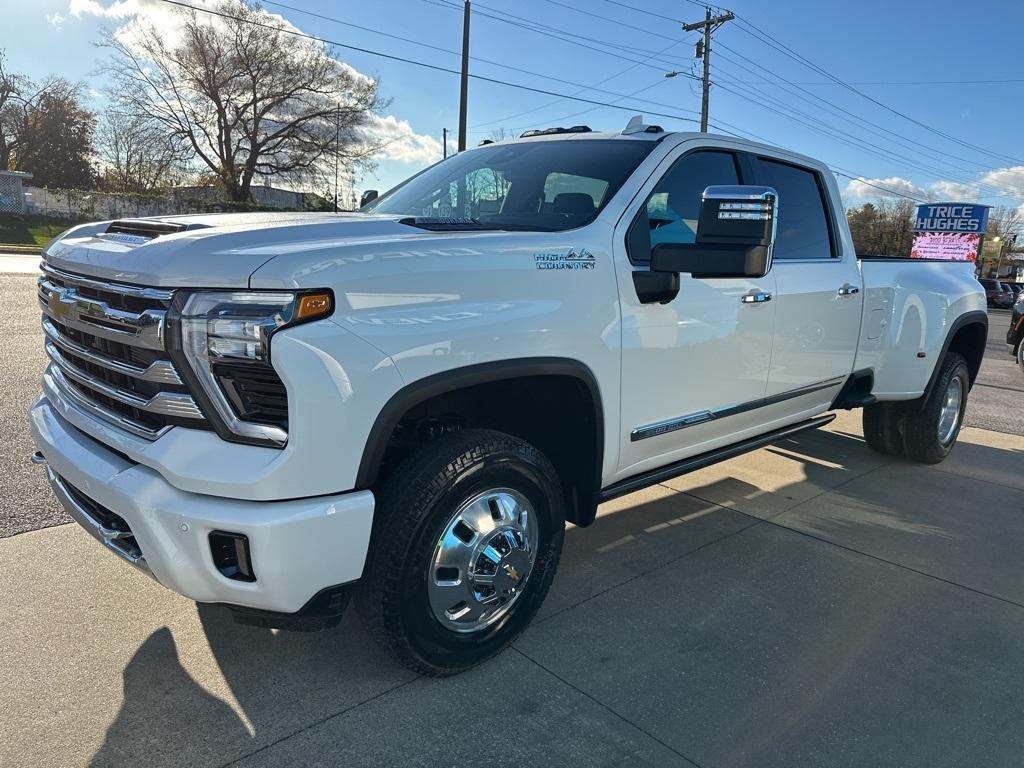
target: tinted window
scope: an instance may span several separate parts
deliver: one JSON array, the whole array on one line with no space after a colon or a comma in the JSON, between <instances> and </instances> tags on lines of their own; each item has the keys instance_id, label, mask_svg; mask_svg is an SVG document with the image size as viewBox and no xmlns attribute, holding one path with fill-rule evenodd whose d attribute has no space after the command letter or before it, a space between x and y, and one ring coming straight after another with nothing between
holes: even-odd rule
<instances>
[{"instance_id":1,"label":"tinted window","mask_svg":"<svg viewBox=\"0 0 1024 768\"><path fill-rule=\"evenodd\" d=\"M827 218L817 174L788 164L760 158L761 183L777 190L779 209L776 240L772 258L791 259L803 259L826 258L833 256Z\"/></svg>"},{"instance_id":2,"label":"tinted window","mask_svg":"<svg viewBox=\"0 0 1024 768\"><path fill-rule=\"evenodd\" d=\"M645 212L633 223L633 229L647 225L649 229L649 244L641 232L631 231L629 251L633 261L649 262L651 246L661 243L694 243L703 191L707 186L740 183L734 156L729 152L701 151L686 155L674 164L659 182L647 200Z\"/></svg>"},{"instance_id":3,"label":"tinted window","mask_svg":"<svg viewBox=\"0 0 1024 768\"><path fill-rule=\"evenodd\" d=\"M484 226L502 229L554 231L574 228L590 222L652 149L656 142L621 139L585 139L576 140L534 141L486 146L452 156L414 177L364 208L365 212L414 216L471 217Z\"/></svg>"}]
</instances>

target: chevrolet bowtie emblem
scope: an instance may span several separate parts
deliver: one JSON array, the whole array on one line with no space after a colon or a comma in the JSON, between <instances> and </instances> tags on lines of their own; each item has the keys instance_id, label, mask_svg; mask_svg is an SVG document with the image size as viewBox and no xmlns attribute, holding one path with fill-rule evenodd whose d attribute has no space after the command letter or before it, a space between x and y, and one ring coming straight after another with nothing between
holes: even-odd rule
<instances>
[{"instance_id":1,"label":"chevrolet bowtie emblem","mask_svg":"<svg viewBox=\"0 0 1024 768\"><path fill-rule=\"evenodd\" d=\"M506 573L514 582L518 582L520 578L520 574L518 572L514 567L507 563L503 564L503 569Z\"/></svg>"},{"instance_id":2,"label":"chevrolet bowtie emblem","mask_svg":"<svg viewBox=\"0 0 1024 768\"><path fill-rule=\"evenodd\" d=\"M77 290L72 287L50 293L47 303L50 310L54 317L59 321L66 321L69 317L76 309L78 301Z\"/></svg>"}]
</instances>

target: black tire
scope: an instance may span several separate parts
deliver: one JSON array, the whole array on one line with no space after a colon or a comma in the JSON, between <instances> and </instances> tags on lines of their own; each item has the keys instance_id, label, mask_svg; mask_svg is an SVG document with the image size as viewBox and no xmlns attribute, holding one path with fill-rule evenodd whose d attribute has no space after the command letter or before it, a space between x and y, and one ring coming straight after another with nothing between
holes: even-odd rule
<instances>
[{"instance_id":1,"label":"black tire","mask_svg":"<svg viewBox=\"0 0 1024 768\"><path fill-rule=\"evenodd\" d=\"M563 543L565 522L562 490L556 470L540 451L518 438L492 430L468 429L436 439L412 455L395 471L378 494L372 539L363 575L355 596L355 605L366 627L377 640L391 649L405 665L422 674L433 676L454 675L499 653L528 625L544 600L557 569ZM443 625L431 608L428 587L432 559L443 532L463 503L494 487L512 489L526 498L539 526L535 560L520 594L494 623L465 635Z\"/></svg>"},{"instance_id":2,"label":"black tire","mask_svg":"<svg viewBox=\"0 0 1024 768\"><path fill-rule=\"evenodd\" d=\"M904 450L904 444L901 432L901 421L903 414L902 404L889 402L883 402L866 406L863 410L862 421L865 440L868 446L878 453L889 455L901 455Z\"/></svg>"},{"instance_id":3,"label":"black tire","mask_svg":"<svg viewBox=\"0 0 1024 768\"><path fill-rule=\"evenodd\" d=\"M969 370L963 355L949 352L941 362L938 374L932 387L921 400L907 404L903 424L903 438L907 456L914 461L930 464L939 463L947 457L954 446L961 427L966 406L970 380ZM958 378L961 388L961 399L955 425L951 435L944 440L940 439L939 423L950 383Z\"/></svg>"}]
</instances>

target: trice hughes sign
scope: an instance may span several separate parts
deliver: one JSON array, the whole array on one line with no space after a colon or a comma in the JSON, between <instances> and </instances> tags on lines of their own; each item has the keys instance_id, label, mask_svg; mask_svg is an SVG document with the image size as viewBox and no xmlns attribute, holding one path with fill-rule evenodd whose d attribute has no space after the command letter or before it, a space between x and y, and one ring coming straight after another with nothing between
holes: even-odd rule
<instances>
[{"instance_id":1,"label":"trice hughes sign","mask_svg":"<svg viewBox=\"0 0 1024 768\"><path fill-rule=\"evenodd\" d=\"M912 258L964 261L976 261L987 222L989 206L961 203L929 203L918 206L914 229L916 234L911 253Z\"/></svg>"}]
</instances>

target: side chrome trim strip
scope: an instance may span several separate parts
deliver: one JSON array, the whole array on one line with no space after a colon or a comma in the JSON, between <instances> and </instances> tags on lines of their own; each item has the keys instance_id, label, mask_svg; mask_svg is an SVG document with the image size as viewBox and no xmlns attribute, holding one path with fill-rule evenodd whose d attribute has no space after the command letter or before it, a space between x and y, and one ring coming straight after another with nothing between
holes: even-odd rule
<instances>
[{"instance_id":1,"label":"side chrome trim strip","mask_svg":"<svg viewBox=\"0 0 1024 768\"><path fill-rule=\"evenodd\" d=\"M638 427L631 432L630 438L632 442L662 435L692 426L754 410L818 391L842 385L848 377L836 377L831 379L798 388L764 398L714 410L706 410Z\"/></svg>"},{"instance_id":2,"label":"side chrome trim strip","mask_svg":"<svg viewBox=\"0 0 1024 768\"><path fill-rule=\"evenodd\" d=\"M830 413L782 428L727 446L629 477L603 489L598 493L596 501L601 503L638 490L729 459L807 430L824 426L836 418L835 414Z\"/></svg>"}]
</instances>

